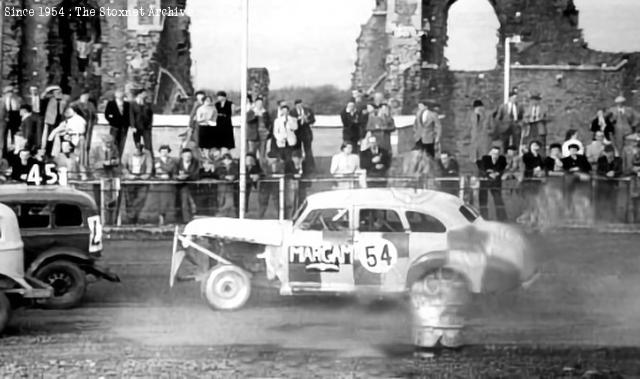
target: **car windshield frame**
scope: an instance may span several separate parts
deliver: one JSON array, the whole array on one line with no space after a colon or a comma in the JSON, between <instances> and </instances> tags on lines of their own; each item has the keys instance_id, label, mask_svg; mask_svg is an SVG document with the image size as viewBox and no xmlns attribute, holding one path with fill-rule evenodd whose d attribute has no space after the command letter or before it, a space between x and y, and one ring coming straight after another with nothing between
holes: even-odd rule
<instances>
[{"instance_id":1,"label":"car windshield frame","mask_svg":"<svg viewBox=\"0 0 640 379\"><path fill-rule=\"evenodd\" d=\"M304 202L298 208L294 213L292 217L292 221L293 225L296 225L300 220L300 218L308 207L308 203L305 199Z\"/></svg>"}]
</instances>

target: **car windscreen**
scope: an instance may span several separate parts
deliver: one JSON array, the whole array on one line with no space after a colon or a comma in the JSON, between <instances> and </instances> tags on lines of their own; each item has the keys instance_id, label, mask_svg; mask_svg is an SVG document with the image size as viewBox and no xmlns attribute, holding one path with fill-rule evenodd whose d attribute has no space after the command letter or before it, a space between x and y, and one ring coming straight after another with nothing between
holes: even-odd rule
<instances>
[{"instance_id":1,"label":"car windscreen","mask_svg":"<svg viewBox=\"0 0 640 379\"><path fill-rule=\"evenodd\" d=\"M296 223L301 215L302 215L307 207L307 201L305 200L302 204L295 212L292 218L292 219L293 224L297 224Z\"/></svg>"}]
</instances>

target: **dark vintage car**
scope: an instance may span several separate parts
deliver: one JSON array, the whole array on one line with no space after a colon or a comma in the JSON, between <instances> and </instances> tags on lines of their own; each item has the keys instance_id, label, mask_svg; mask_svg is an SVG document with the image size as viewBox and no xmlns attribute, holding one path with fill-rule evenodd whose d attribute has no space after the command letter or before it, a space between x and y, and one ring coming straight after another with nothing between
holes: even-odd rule
<instances>
[{"instance_id":1,"label":"dark vintage car","mask_svg":"<svg viewBox=\"0 0 640 379\"><path fill-rule=\"evenodd\" d=\"M75 307L81 302L87 287L87 275L116 282L120 279L108 270L98 265L102 250L102 225L95 202L89 195L69 187L51 186L2 185L0 189L0 201L13 209L17 217L24 244L25 272L52 286L55 296L42 302L43 307L61 309Z\"/></svg>"}]
</instances>

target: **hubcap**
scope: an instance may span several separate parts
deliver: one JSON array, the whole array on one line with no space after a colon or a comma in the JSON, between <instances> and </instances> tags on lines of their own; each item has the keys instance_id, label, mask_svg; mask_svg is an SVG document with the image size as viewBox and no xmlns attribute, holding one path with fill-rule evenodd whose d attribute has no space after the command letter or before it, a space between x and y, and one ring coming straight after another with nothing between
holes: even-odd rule
<instances>
[{"instance_id":1,"label":"hubcap","mask_svg":"<svg viewBox=\"0 0 640 379\"><path fill-rule=\"evenodd\" d=\"M67 293L73 285L73 278L65 272L51 272L47 277L47 283L53 288L54 292L54 296L61 296Z\"/></svg>"},{"instance_id":2,"label":"hubcap","mask_svg":"<svg viewBox=\"0 0 640 379\"><path fill-rule=\"evenodd\" d=\"M228 273L222 277L218 279L214 285L215 292L221 297L226 299L230 299L234 297L239 293L241 286L241 279L238 274L232 273Z\"/></svg>"}]
</instances>

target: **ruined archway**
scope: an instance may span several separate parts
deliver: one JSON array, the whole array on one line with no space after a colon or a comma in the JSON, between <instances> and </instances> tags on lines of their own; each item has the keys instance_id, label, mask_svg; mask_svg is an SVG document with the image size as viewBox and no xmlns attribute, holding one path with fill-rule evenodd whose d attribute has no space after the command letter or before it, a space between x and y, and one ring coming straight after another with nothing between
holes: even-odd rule
<instances>
[{"instance_id":1,"label":"ruined archway","mask_svg":"<svg viewBox=\"0 0 640 379\"><path fill-rule=\"evenodd\" d=\"M498 65L498 52L500 23L492 5L487 0L460 0L451 3L447 12L447 33L446 44L444 48L444 58L449 69L455 71L486 71L495 69Z\"/></svg>"},{"instance_id":2,"label":"ruined archway","mask_svg":"<svg viewBox=\"0 0 640 379\"><path fill-rule=\"evenodd\" d=\"M47 45L48 55L47 82L59 84L64 92L74 97L78 96L82 90L89 89L95 99L100 96L101 81L100 65L101 61L101 22L98 11L99 7L93 2L88 2L84 4L86 8L90 8L96 11L94 15L85 15L79 16L71 10L77 3L72 0L64 0L57 6L66 9L64 16L51 17L48 26L48 34Z\"/></svg>"}]
</instances>

